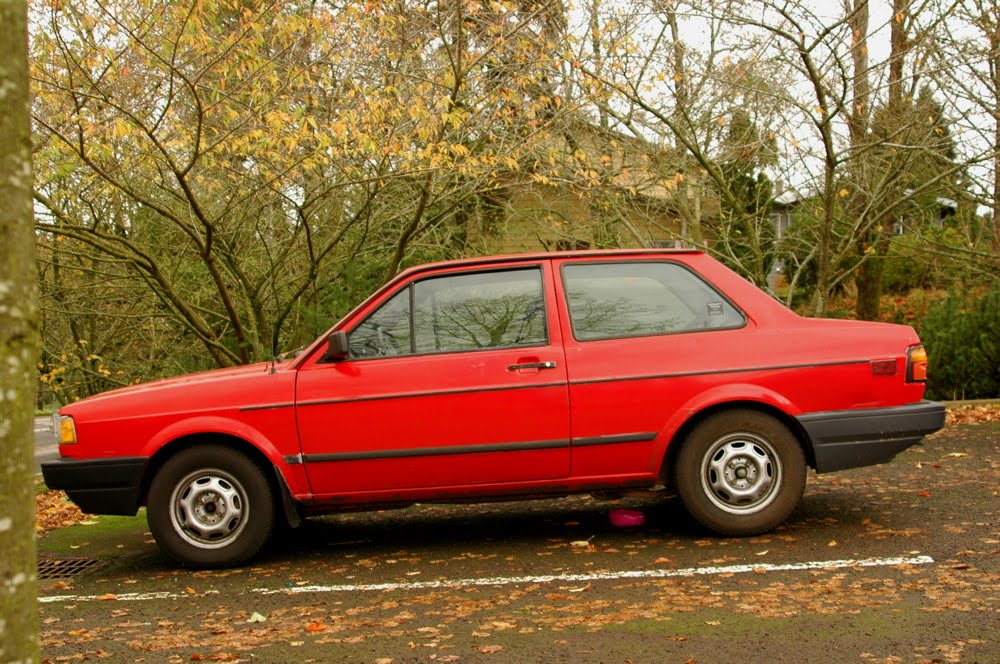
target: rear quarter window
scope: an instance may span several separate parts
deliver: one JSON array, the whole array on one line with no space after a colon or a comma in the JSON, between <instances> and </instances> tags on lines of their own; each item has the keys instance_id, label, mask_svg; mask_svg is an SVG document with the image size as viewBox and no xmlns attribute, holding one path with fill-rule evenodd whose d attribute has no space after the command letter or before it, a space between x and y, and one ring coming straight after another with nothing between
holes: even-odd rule
<instances>
[{"instance_id":1,"label":"rear quarter window","mask_svg":"<svg viewBox=\"0 0 1000 664\"><path fill-rule=\"evenodd\" d=\"M728 299L697 275L685 267L672 262L645 262L641 263L604 263L563 265L562 277L575 340L584 341L635 337L719 329L732 329L745 325L747 319Z\"/></svg>"}]
</instances>

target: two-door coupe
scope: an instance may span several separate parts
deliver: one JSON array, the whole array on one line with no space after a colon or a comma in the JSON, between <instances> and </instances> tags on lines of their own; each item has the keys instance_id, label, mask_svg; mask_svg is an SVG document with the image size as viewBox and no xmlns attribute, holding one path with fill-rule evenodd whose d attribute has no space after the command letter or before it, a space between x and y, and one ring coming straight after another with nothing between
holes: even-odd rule
<instances>
[{"instance_id":1,"label":"two-door coupe","mask_svg":"<svg viewBox=\"0 0 1000 664\"><path fill-rule=\"evenodd\" d=\"M85 512L132 515L145 504L151 531L163 551L185 566L216 567L242 564L256 554L279 524L297 525L305 515L437 501L463 501L643 489L670 489L703 526L723 535L751 535L771 530L791 514L804 490L807 465L820 473L885 462L944 425L944 406L923 400L928 360L914 330L903 325L801 318L712 258L693 250L618 250L565 252L472 259L414 267L397 276L293 359L191 375L108 392L64 407L57 416L61 459L42 465L47 486L64 490Z\"/></svg>"}]
</instances>

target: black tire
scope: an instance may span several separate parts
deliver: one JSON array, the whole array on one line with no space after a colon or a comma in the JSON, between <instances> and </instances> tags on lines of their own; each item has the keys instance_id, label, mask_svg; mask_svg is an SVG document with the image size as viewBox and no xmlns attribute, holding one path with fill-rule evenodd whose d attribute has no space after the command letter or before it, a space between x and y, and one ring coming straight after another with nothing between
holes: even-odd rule
<instances>
[{"instance_id":1,"label":"black tire","mask_svg":"<svg viewBox=\"0 0 1000 664\"><path fill-rule=\"evenodd\" d=\"M153 478L147 498L147 517L151 532L162 550L183 566L197 568L220 568L238 566L256 555L270 536L275 518L275 499L272 488L260 467L246 455L234 449L217 445L204 445L184 449L166 461Z\"/></svg>"},{"instance_id":2,"label":"black tire","mask_svg":"<svg viewBox=\"0 0 1000 664\"><path fill-rule=\"evenodd\" d=\"M768 532L787 519L798 503L805 487L806 463L802 448L794 434L778 420L761 412L743 409L721 412L706 419L687 436L676 458L673 471L674 485L686 509L697 522L718 534L729 536L746 536Z\"/></svg>"}]
</instances>

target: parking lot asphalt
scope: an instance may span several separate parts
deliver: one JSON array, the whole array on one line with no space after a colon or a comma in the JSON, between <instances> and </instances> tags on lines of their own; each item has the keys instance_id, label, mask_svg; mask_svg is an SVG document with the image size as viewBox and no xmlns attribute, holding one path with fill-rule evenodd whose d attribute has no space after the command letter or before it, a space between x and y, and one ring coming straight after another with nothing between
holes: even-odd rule
<instances>
[{"instance_id":1,"label":"parking lot asphalt","mask_svg":"<svg viewBox=\"0 0 1000 664\"><path fill-rule=\"evenodd\" d=\"M43 657L50 662L88 660L134 662L243 661L266 662L735 662L1000 662L1000 423L950 426L886 465L811 477L801 505L787 523L769 535L744 539L711 537L686 518L674 498L631 498L611 503L590 497L481 505L423 505L401 510L322 517L284 536L254 565L232 571L200 572L177 569L156 550L142 518L98 517L48 534L39 541L41 557L92 560L96 566L78 576L40 581ZM626 507L643 512L645 525L618 529L609 522L609 511Z\"/></svg>"}]
</instances>

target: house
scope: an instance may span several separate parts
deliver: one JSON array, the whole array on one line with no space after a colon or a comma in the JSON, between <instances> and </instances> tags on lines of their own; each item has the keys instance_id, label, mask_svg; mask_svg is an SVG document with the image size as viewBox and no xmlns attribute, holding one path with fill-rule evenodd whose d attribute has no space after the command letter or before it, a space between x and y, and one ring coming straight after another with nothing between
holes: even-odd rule
<instances>
[{"instance_id":1,"label":"house","mask_svg":"<svg viewBox=\"0 0 1000 664\"><path fill-rule=\"evenodd\" d=\"M719 214L718 197L695 177L678 152L585 122L576 122L543 141L534 153L535 162L494 197L491 214L470 215L466 241L473 250L488 254L609 247L679 247L690 241L699 244L705 241L706 229Z\"/></svg>"}]
</instances>

